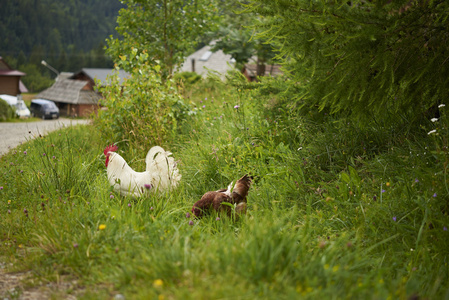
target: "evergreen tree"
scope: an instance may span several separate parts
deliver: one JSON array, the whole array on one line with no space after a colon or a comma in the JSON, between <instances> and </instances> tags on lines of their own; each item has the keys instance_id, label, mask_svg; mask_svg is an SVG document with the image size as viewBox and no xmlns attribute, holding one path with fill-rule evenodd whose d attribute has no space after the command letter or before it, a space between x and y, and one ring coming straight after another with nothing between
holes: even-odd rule
<instances>
[{"instance_id":1,"label":"evergreen tree","mask_svg":"<svg viewBox=\"0 0 449 300\"><path fill-rule=\"evenodd\" d=\"M409 113L416 116L445 100L449 91L449 37L447 29L449 25L449 1L385 0L371 1L344 1L324 0L320 1L298 0L251 0L248 8L264 17L257 27L263 31L262 37L276 39L280 58L292 77L294 85L302 87L296 96L296 104L308 108L318 106L319 110L328 109L333 112L381 118L389 114Z\"/></svg>"}]
</instances>

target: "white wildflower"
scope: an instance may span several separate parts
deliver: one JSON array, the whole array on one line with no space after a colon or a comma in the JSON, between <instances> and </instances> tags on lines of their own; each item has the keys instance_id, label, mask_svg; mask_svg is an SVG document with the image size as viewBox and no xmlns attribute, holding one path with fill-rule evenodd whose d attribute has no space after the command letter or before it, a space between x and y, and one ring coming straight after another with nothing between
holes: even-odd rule
<instances>
[{"instance_id":1,"label":"white wildflower","mask_svg":"<svg viewBox=\"0 0 449 300\"><path fill-rule=\"evenodd\" d=\"M302 150L302 147L300 147L299 146L298 151Z\"/></svg>"},{"instance_id":2,"label":"white wildflower","mask_svg":"<svg viewBox=\"0 0 449 300\"><path fill-rule=\"evenodd\" d=\"M431 122L437 122L438 120L438 118L433 118L432 117Z\"/></svg>"},{"instance_id":3,"label":"white wildflower","mask_svg":"<svg viewBox=\"0 0 449 300\"><path fill-rule=\"evenodd\" d=\"M436 130L430 130L432 131L428 132L428 135L435 133L436 133Z\"/></svg>"},{"instance_id":4,"label":"white wildflower","mask_svg":"<svg viewBox=\"0 0 449 300\"><path fill-rule=\"evenodd\" d=\"M437 107L440 108L445 107L445 104L441 104Z\"/></svg>"}]
</instances>

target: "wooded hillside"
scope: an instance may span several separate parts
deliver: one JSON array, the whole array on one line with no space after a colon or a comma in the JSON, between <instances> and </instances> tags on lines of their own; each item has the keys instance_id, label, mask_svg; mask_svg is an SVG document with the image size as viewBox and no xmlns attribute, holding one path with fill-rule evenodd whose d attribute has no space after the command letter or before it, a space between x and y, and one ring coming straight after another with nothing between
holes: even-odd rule
<instances>
[{"instance_id":1,"label":"wooded hillside","mask_svg":"<svg viewBox=\"0 0 449 300\"><path fill-rule=\"evenodd\" d=\"M106 64L103 48L104 42L107 37L115 32L116 20L119 9L124 6L117 0L21 0L17 1L3 1L0 11L0 55L4 57L14 57L18 59L16 65L27 63L39 63L43 58L59 70L70 71L79 67L81 62L92 67L100 67Z\"/></svg>"}]
</instances>

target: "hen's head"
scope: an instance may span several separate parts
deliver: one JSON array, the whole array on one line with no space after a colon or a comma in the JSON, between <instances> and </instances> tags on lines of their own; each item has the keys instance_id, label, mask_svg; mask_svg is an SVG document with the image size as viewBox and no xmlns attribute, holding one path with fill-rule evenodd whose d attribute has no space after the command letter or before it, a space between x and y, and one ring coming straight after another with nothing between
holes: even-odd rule
<instances>
[{"instance_id":1,"label":"hen's head","mask_svg":"<svg viewBox=\"0 0 449 300\"><path fill-rule=\"evenodd\" d=\"M107 168L109 161L110 152L116 152L118 149L119 148L115 145L108 145L104 150L104 154L106 157L105 165Z\"/></svg>"}]
</instances>

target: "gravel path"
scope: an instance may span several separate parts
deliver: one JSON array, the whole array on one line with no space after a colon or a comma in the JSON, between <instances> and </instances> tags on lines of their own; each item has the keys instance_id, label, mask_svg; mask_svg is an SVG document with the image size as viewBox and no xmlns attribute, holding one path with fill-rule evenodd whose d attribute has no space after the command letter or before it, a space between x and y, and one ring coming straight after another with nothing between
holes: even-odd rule
<instances>
[{"instance_id":1,"label":"gravel path","mask_svg":"<svg viewBox=\"0 0 449 300\"><path fill-rule=\"evenodd\" d=\"M56 120L44 120L32 122L20 122L14 123L4 122L0 122L0 156L6 154L10 149L14 148L20 144L40 134L45 134L51 131L59 129L62 127L74 125L79 124L87 124L90 120L83 120L79 119L75 120L63 118L60 118Z\"/></svg>"}]
</instances>

